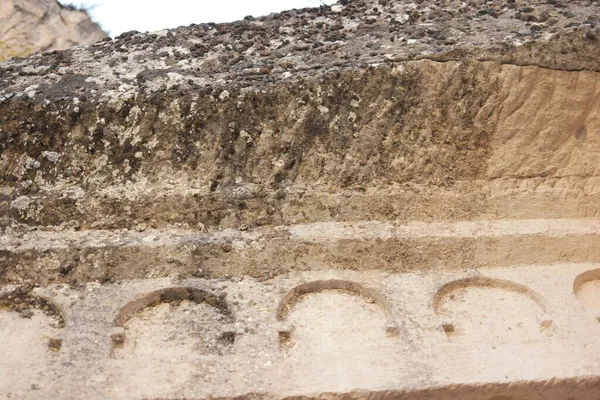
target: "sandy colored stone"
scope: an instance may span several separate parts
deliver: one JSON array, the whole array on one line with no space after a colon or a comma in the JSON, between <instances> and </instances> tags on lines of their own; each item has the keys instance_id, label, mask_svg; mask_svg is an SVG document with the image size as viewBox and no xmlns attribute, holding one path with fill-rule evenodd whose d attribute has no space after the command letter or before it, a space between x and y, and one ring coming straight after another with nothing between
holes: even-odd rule
<instances>
[{"instance_id":1,"label":"sandy colored stone","mask_svg":"<svg viewBox=\"0 0 600 400\"><path fill-rule=\"evenodd\" d=\"M475 1L415 2L358 0L312 10L298 10L226 24L204 24L153 33L130 33L86 47L0 63L0 323L0 341L8 337L0 367L0 395L9 398L222 399L478 399L485 400L598 399L600 395L600 208L598 162L600 154L600 34L596 1ZM27 333L17 340L12 326ZM51 329L41 321L60 321Z\"/></svg>"},{"instance_id":2,"label":"sandy colored stone","mask_svg":"<svg viewBox=\"0 0 600 400\"><path fill-rule=\"evenodd\" d=\"M24 56L52 50L63 50L80 45L89 45L108 37L97 24L92 22L85 11L63 7L57 0L3 0L0 6L0 60L17 56Z\"/></svg>"},{"instance_id":3,"label":"sandy colored stone","mask_svg":"<svg viewBox=\"0 0 600 400\"><path fill-rule=\"evenodd\" d=\"M277 398L299 395L319 398L328 392L333 396L400 398L487 398L507 393L515 399L596 398L599 381L594 372L600 360L597 313L587 310L573 293L573 284L590 271L599 271L599 264L575 263L515 266L398 274L379 271L343 271L330 269L284 274L262 282L251 279L208 280L195 278L124 281L118 284L89 283L78 288L63 284L36 289L32 294L52 298L67 323L57 330L64 343L58 352L48 351L45 338L57 329L36 318L24 319L12 311L1 311L3 321L13 321L3 329L22 329L23 335L11 335L2 353L6 361L0 364L3 377L10 371L20 371L18 379L3 380L4 393L17 393L26 398L45 397L178 398L235 397L253 393L258 397ZM202 340L191 326L200 322L211 338L222 329L223 320L199 318L197 312L210 316L209 304L187 300L175 306L165 303L139 310L125 325L125 344L122 348L112 340L121 311L158 292L167 294L188 287L223 297L234 316L227 330L235 332L234 344L228 351L210 352L192 350ZM400 328L398 335L390 335L387 329L391 321ZM38 347L7 345L18 338L20 343L38 343ZM69 380L68 387L52 380L55 375ZM452 323L458 329L448 333L443 327ZM281 331L290 332L282 341Z\"/></svg>"}]
</instances>

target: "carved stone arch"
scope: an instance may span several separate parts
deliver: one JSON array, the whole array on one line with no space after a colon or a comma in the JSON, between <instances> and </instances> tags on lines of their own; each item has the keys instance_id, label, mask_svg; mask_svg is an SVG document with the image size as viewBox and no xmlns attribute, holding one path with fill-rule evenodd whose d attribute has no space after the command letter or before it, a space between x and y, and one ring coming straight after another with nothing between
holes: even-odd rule
<instances>
[{"instance_id":1,"label":"carved stone arch","mask_svg":"<svg viewBox=\"0 0 600 400\"><path fill-rule=\"evenodd\" d=\"M202 289L190 287L170 287L156 290L126 304L120 311L115 318L114 323L115 327L121 327L134 315L144 309L162 303L168 303L187 300L197 303L205 302L218 310L225 315L233 318L233 314L223 296L219 296Z\"/></svg>"},{"instance_id":2,"label":"carved stone arch","mask_svg":"<svg viewBox=\"0 0 600 400\"><path fill-rule=\"evenodd\" d=\"M281 301L277 313L277 317L279 321L284 320L289 312L302 297L312 293L318 293L327 290L336 290L359 296L370 302L379 305L389 318L392 316L391 306L385 297L375 290L363 286L355 282L344 280L318 280L299 285L289 291Z\"/></svg>"},{"instance_id":3,"label":"carved stone arch","mask_svg":"<svg viewBox=\"0 0 600 400\"><path fill-rule=\"evenodd\" d=\"M165 346L165 355L171 350L171 354L176 353L182 356L192 358L206 354L223 354L230 350L235 341L236 334L233 325L235 317L224 296L215 294L203 289L191 287L168 287L150 292L126 304L119 312L114 320L114 329L111 335L112 342L111 357L121 358L137 354L155 346ZM170 314L174 313L185 304L186 314L169 319ZM156 314L153 310L168 304L168 311ZM176 343L164 338L174 334L178 337ZM128 331L131 320L133 323L133 332ZM188 350L177 352L177 347ZM194 316L202 318L198 321L194 321Z\"/></svg>"},{"instance_id":4,"label":"carved stone arch","mask_svg":"<svg viewBox=\"0 0 600 400\"><path fill-rule=\"evenodd\" d=\"M507 280L485 277L472 277L453 281L442 286L436 293L433 300L433 309L442 319L442 328L449 338L466 337L471 341L481 340L495 342L495 341L531 339L552 326L552 321L548 314L548 308L543 297L527 286Z\"/></svg>"},{"instance_id":5,"label":"carved stone arch","mask_svg":"<svg viewBox=\"0 0 600 400\"><path fill-rule=\"evenodd\" d=\"M573 293L578 300L587 311L593 313L594 318L600 323L600 269L595 269L593 270L589 270L582 273L575 278L573 285Z\"/></svg>"}]
</instances>

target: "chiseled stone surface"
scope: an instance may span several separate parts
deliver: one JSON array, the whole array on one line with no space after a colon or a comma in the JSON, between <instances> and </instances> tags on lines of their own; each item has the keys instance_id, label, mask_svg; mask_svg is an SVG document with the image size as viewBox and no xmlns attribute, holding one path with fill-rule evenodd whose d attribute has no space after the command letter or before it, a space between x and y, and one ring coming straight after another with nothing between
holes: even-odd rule
<instances>
[{"instance_id":1,"label":"chiseled stone surface","mask_svg":"<svg viewBox=\"0 0 600 400\"><path fill-rule=\"evenodd\" d=\"M155 33L130 33L89 46L0 63L0 370L0 396L11 398L61 398L186 399L217 398L496 399L600 399L600 177L600 35L596 26L600 8L595 1L355 1L309 10L298 10L226 24L204 24Z\"/></svg>"},{"instance_id":2,"label":"chiseled stone surface","mask_svg":"<svg viewBox=\"0 0 600 400\"><path fill-rule=\"evenodd\" d=\"M3 382L3 395L9 398L200 398L217 397L286 398L291 396L368 398L445 399L455 398L480 399L503 395L516 399L595 399L598 395L597 367L600 362L598 271L599 264L558 263L504 268L475 268L419 273L396 274L379 271L349 271L331 270L289 273L262 281L246 278L211 280L193 278L123 281L117 284L87 283L76 287L62 284L33 290L32 295L51 299L58 313L49 317L36 310L32 317L24 318L15 312L2 312L2 322L2 375L14 377ZM60 339L61 349L48 351L49 339ZM64 318L64 327L56 327L57 314ZM3 294L5 299L13 288L6 287Z\"/></svg>"}]
</instances>

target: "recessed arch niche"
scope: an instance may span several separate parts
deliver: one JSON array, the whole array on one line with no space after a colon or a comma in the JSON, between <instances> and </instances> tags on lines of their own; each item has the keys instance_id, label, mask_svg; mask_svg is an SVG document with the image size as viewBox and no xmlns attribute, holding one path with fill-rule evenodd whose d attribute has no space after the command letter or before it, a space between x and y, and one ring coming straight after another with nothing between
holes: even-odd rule
<instances>
[{"instance_id":1,"label":"recessed arch niche","mask_svg":"<svg viewBox=\"0 0 600 400\"><path fill-rule=\"evenodd\" d=\"M187 360L206 355L224 355L231 352L235 339L235 334L230 327L234 320L234 316L224 297L199 288L187 287L172 287L154 291L128 303L120 311L114 321L115 330L111 336L113 345L112 354L113 358L143 358L150 359Z\"/></svg>"},{"instance_id":2,"label":"recessed arch niche","mask_svg":"<svg viewBox=\"0 0 600 400\"><path fill-rule=\"evenodd\" d=\"M377 291L357 283L345 280L318 280L299 285L286 294L280 302L277 315L281 327L279 331L280 347L284 357L284 365L290 375L301 375L314 382L355 382L364 378L364 371L368 369L373 376L383 377L393 368L397 361L393 355L404 342L399 340L400 327L393 319L391 304Z\"/></svg>"},{"instance_id":3,"label":"recessed arch niche","mask_svg":"<svg viewBox=\"0 0 600 400\"><path fill-rule=\"evenodd\" d=\"M585 309L593 314L597 321L600 322L600 269L593 269L585 272L577 276L573 284L573 292L575 296Z\"/></svg>"},{"instance_id":4,"label":"recessed arch niche","mask_svg":"<svg viewBox=\"0 0 600 400\"><path fill-rule=\"evenodd\" d=\"M40 374L44 374L50 364L56 361L63 350L62 332L65 325L65 318L61 308L49 298L40 296L19 288L15 290L0 290L0 349L3 370L9 372L8 377L4 377L4 390L10 391L29 386ZM18 371L20 373L11 375L10 371Z\"/></svg>"},{"instance_id":5,"label":"recessed arch niche","mask_svg":"<svg viewBox=\"0 0 600 400\"><path fill-rule=\"evenodd\" d=\"M310 342L318 342L320 338L324 338L333 348L354 342L359 346L364 342L363 334L375 337L396 336L399 332L398 324L393 321L391 305L384 296L375 290L363 286L355 282L344 280L318 280L302 284L297 286L287 293L281 301L277 311L277 318L284 328L280 332L280 340L282 344L290 346L303 340Z\"/></svg>"},{"instance_id":6,"label":"recessed arch niche","mask_svg":"<svg viewBox=\"0 0 600 400\"><path fill-rule=\"evenodd\" d=\"M551 333L552 321L548 314L546 304L543 298L529 287L507 280L484 277L471 277L450 282L442 286L435 295L433 301L434 312L442 319L442 327L449 340L453 342L465 341L469 343L483 342L494 345L505 342L535 340L547 337Z\"/></svg>"}]
</instances>

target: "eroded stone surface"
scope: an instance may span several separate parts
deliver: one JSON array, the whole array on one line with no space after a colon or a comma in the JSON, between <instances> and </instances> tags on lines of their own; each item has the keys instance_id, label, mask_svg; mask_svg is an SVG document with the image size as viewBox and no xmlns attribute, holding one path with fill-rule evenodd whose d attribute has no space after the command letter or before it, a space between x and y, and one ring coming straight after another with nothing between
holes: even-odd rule
<instances>
[{"instance_id":1,"label":"eroded stone surface","mask_svg":"<svg viewBox=\"0 0 600 400\"><path fill-rule=\"evenodd\" d=\"M65 318L61 346L41 375L31 376L26 359L11 369L26 371L21 380L7 381L0 394L30 398L198 398L247 396L251 398L538 399L596 399L600 396L597 292L600 234L597 161L600 154L600 82L595 1L370 2L357 0L319 9L294 11L227 24L207 24L150 34L130 33L98 45L0 64L0 282L28 295L47 296ZM216 335L228 345L214 348Z\"/></svg>"}]
</instances>

